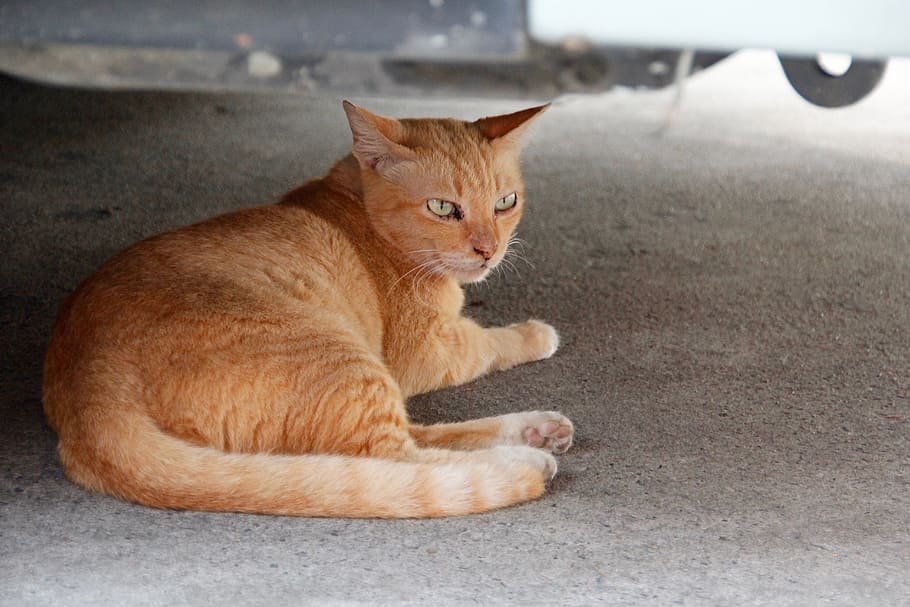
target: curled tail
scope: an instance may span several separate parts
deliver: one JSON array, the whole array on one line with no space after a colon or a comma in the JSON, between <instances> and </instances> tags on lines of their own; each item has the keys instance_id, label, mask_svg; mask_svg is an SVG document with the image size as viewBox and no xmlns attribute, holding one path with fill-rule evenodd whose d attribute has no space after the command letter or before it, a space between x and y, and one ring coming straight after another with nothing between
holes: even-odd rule
<instances>
[{"instance_id":1,"label":"curled tail","mask_svg":"<svg viewBox=\"0 0 910 607\"><path fill-rule=\"evenodd\" d=\"M146 505L161 508L332 517L405 518L439 517L482 512L537 498L545 489L545 483L555 470L553 456L527 447L496 448L481 457L480 452L466 453L460 461L449 463L428 463L330 455L280 455L227 453L213 448L195 446L160 430L153 421L137 412L120 411L103 419L107 440L100 440L96 427L93 440L71 440L61 434L59 451L68 476L82 486ZM123 437L114 443L111 436Z\"/></svg>"}]
</instances>

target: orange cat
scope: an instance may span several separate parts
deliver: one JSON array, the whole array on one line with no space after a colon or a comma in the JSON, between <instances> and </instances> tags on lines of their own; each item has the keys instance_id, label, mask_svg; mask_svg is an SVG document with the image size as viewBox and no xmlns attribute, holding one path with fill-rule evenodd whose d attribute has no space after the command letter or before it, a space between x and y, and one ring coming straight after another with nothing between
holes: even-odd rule
<instances>
[{"instance_id":1,"label":"orange cat","mask_svg":"<svg viewBox=\"0 0 910 607\"><path fill-rule=\"evenodd\" d=\"M59 435L59 454L69 478L86 487L155 507L339 517L435 517L485 511L538 497L557 469L553 455L570 447L573 429L568 419L556 412L516 413L461 423L423 426L409 423L404 400L412 394L467 382L485 373L552 356L559 342L553 327L533 320L503 328L482 328L462 315L462 283L481 280L502 260L525 203L518 159L522 131L546 106L475 121L383 118L344 102L353 137L353 152L323 176L289 193L277 204L232 213L143 241L110 260L64 302L50 342L45 366L43 403L48 420Z\"/></svg>"}]
</instances>

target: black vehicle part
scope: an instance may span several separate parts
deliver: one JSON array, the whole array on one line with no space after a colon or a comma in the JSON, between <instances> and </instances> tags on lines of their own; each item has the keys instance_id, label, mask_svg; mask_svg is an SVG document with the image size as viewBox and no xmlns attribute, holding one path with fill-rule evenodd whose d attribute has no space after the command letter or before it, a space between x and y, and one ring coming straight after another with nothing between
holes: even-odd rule
<instances>
[{"instance_id":1,"label":"black vehicle part","mask_svg":"<svg viewBox=\"0 0 910 607\"><path fill-rule=\"evenodd\" d=\"M604 48L575 39L559 45L540 45L526 34L526 0L502 0L495 2L436 0L334 0L330 3L268 0L253 3L243 0L168 0L136 1L82 0L73 3L50 0L0 0L0 70L17 76L56 84L112 88L265 89L355 95L458 95L552 97L565 92L601 92L615 85L655 89L671 84L679 50ZM726 55L697 53L692 68L706 67Z\"/></svg>"},{"instance_id":2,"label":"black vehicle part","mask_svg":"<svg viewBox=\"0 0 910 607\"><path fill-rule=\"evenodd\" d=\"M841 75L830 74L820 64L817 58L796 57L778 55L779 61L788 80L797 93L809 102L823 107L834 108L853 104L868 95L880 82L884 74L887 62L883 60L859 60L853 59L848 69Z\"/></svg>"},{"instance_id":3,"label":"black vehicle part","mask_svg":"<svg viewBox=\"0 0 910 607\"><path fill-rule=\"evenodd\" d=\"M185 49L199 51L265 51L280 56L297 56L334 51L379 53L388 56L414 57L453 56L463 57L516 56L522 52L522 39L513 34L524 30L525 0L449 2L442 0L333 0L329 2L302 2L298 0L157 0L139 1L81 0L72 3L55 0L0 0L0 40L52 44L155 49Z\"/></svg>"}]
</instances>

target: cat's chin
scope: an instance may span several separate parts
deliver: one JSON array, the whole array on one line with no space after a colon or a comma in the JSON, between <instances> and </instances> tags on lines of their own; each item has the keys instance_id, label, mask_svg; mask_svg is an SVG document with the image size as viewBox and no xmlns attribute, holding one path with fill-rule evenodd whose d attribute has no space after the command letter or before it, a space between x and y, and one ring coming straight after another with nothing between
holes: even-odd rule
<instances>
[{"instance_id":1,"label":"cat's chin","mask_svg":"<svg viewBox=\"0 0 910 607\"><path fill-rule=\"evenodd\" d=\"M493 267L482 267L477 269L463 270L451 270L450 275L461 284L465 284L481 282L487 278Z\"/></svg>"},{"instance_id":2,"label":"cat's chin","mask_svg":"<svg viewBox=\"0 0 910 607\"><path fill-rule=\"evenodd\" d=\"M474 283L478 283L484 281L488 276L490 272L489 268L479 273L477 273L472 277L462 280L461 279L462 284Z\"/></svg>"},{"instance_id":3,"label":"cat's chin","mask_svg":"<svg viewBox=\"0 0 910 607\"><path fill-rule=\"evenodd\" d=\"M452 259L452 257L443 260L439 268L442 274L457 281L461 284L475 283L480 282L487 278L491 272L499 263L502 259L494 258L486 262L481 263L476 260L466 259Z\"/></svg>"}]
</instances>

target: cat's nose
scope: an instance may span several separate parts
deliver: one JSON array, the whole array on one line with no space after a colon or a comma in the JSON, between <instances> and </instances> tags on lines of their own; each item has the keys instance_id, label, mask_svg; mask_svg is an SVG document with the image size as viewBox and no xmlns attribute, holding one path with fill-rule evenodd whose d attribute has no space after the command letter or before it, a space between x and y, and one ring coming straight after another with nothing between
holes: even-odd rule
<instances>
[{"instance_id":1,"label":"cat's nose","mask_svg":"<svg viewBox=\"0 0 910 607\"><path fill-rule=\"evenodd\" d=\"M473 238L471 243L473 247L474 252L483 257L487 261L492 258L496 251L497 243L494 237L490 236L478 238Z\"/></svg>"},{"instance_id":2,"label":"cat's nose","mask_svg":"<svg viewBox=\"0 0 910 607\"><path fill-rule=\"evenodd\" d=\"M493 251L488 250L475 247L474 250L476 253L480 255L487 261L492 257Z\"/></svg>"}]
</instances>

